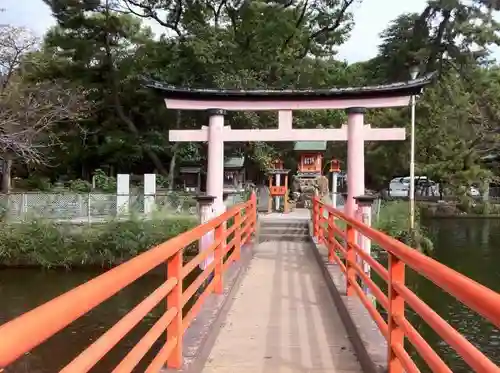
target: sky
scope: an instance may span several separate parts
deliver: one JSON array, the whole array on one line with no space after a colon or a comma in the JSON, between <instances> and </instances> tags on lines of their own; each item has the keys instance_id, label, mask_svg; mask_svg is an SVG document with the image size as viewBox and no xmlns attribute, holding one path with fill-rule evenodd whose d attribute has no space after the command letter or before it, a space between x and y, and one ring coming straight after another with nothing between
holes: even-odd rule
<instances>
[{"instance_id":1,"label":"sky","mask_svg":"<svg viewBox=\"0 0 500 373\"><path fill-rule=\"evenodd\" d=\"M380 33L399 15L406 12L421 12L426 4L427 0L363 0L361 4L357 4L353 9L355 22L355 26L348 41L340 47L338 57L352 63L369 59L377 55L377 48L380 42ZM9 24L26 27L41 35L54 23L49 9L42 0L0 0L0 8L4 8L5 12L0 12L0 24ZM160 29L151 23L154 32L160 33Z\"/></svg>"}]
</instances>

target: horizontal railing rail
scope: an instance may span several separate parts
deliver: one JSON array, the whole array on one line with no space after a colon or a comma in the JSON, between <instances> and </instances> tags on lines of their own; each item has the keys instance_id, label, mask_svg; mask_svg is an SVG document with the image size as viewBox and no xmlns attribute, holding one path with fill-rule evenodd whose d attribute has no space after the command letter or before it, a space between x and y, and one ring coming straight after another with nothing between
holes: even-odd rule
<instances>
[{"instance_id":1,"label":"horizontal railing rail","mask_svg":"<svg viewBox=\"0 0 500 373\"><path fill-rule=\"evenodd\" d=\"M325 204L315 197L313 201L313 235L327 247L329 262L338 264L346 279L346 291L348 296L357 295L388 342L388 373L411 373L421 371L404 347L404 339L408 340L433 372L453 372L405 316L405 304L420 316L448 345L452 347L475 372L489 373L500 372L500 368L447 322L405 285L405 265L430 281L500 329L500 294L484 286L391 237ZM362 249L358 243L358 236L371 240L389 255L387 268ZM381 290L362 267L366 264L373 270L387 283L387 293ZM379 311L362 286L369 290L379 305L387 312L387 322ZM345 228L341 229L337 221L342 221Z\"/></svg>"},{"instance_id":2,"label":"horizontal railing rail","mask_svg":"<svg viewBox=\"0 0 500 373\"><path fill-rule=\"evenodd\" d=\"M234 206L221 215L171 239L38 307L0 326L0 372L15 361L126 287L158 266L167 264L166 281L143 300L65 367L60 371L67 373L88 372L156 306L165 298L167 304L165 312L128 353L113 371L123 373L132 371L162 334L167 331L167 341L149 364L145 371L149 373L158 372L165 364L170 368L178 369L182 366L183 360L182 341L184 332L199 313L204 302L211 293L223 294L223 275L231 263L239 259L241 254L241 248L251 237L255 231L256 219L256 197L253 193L248 201ZM214 235L213 243L207 248L203 248L195 257L184 263L183 249L212 231ZM214 260L206 265L204 269L190 285L183 289L183 279L212 255ZM183 315L182 309L196 294L197 298L187 313Z\"/></svg>"}]
</instances>

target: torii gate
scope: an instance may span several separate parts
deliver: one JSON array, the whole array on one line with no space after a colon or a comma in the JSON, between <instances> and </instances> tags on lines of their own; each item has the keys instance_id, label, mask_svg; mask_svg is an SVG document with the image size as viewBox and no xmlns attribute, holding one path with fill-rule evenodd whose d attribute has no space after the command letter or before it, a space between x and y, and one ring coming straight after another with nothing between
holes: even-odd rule
<instances>
[{"instance_id":1,"label":"torii gate","mask_svg":"<svg viewBox=\"0 0 500 373\"><path fill-rule=\"evenodd\" d=\"M364 141L388 141L405 139L405 128L373 128L369 125L364 125L364 109L408 106L411 96L420 94L424 86L431 82L433 73L412 81L369 87L322 90L254 90L248 91L236 90L188 89L169 86L159 82L151 82L146 86L156 89L163 95L167 108L185 110L207 110L209 114L209 125L197 130L169 130L169 140L173 142L208 142L207 194L215 197L214 208L216 213L224 212L223 192L224 142L239 142L262 141L272 142L287 141L348 141L347 169L348 197L346 203L346 212L353 217L356 205L354 198L365 194L364 171ZM294 129L292 125L292 110L316 110L318 109L346 109L348 117L347 124L338 129ZM232 129L228 126L224 126L224 116L227 110L234 111L244 111L275 110L279 112L278 129Z\"/></svg>"}]
</instances>

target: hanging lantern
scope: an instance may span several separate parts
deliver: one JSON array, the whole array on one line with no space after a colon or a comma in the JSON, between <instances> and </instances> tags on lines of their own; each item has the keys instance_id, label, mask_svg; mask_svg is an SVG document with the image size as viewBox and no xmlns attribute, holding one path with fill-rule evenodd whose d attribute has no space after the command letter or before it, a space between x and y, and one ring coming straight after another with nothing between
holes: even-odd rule
<instances>
[{"instance_id":1,"label":"hanging lantern","mask_svg":"<svg viewBox=\"0 0 500 373\"><path fill-rule=\"evenodd\" d=\"M338 160L334 159L333 159L330 164L330 172L334 172L336 173L340 172L340 162Z\"/></svg>"},{"instance_id":2,"label":"hanging lantern","mask_svg":"<svg viewBox=\"0 0 500 373\"><path fill-rule=\"evenodd\" d=\"M284 169L284 164L282 160L278 159L277 159L272 162L272 168L275 169L280 169L278 170Z\"/></svg>"}]
</instances>

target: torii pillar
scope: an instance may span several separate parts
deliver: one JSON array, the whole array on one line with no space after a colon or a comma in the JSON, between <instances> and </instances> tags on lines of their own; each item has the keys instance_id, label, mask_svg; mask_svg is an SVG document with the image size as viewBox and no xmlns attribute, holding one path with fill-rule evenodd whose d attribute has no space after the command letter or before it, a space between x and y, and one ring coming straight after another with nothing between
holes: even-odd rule
<instances>
[{"instance_id":1,"label":"torii pillar","mask_svg":"<svg viewBox=\"0 0 500 373\"><path fill-rule=\"evenodd\" d=\"M224 141L223 137L224 123L224 118L226 111L222 109L209 109L207 111L209 115L208 138L208 158L206 188L206 194L214 197L213 208L217 216L225 211L225 206L223 200L224 163Z\"/></svg>"},{"instance_id":2,"label":"torii pillar","mask_svg":"<svg viewBox=\"0 0 500 373\"><path fill-rule=\"evenodd\" d=\"M347 127L347 183L348 196L345 202L345 211L348 216L354 217L357 204L355 198L365 194L364 145L364 115L365 109L361 107L353 107L346 110L348 116Z\"/></svg>"}]
</instances>

